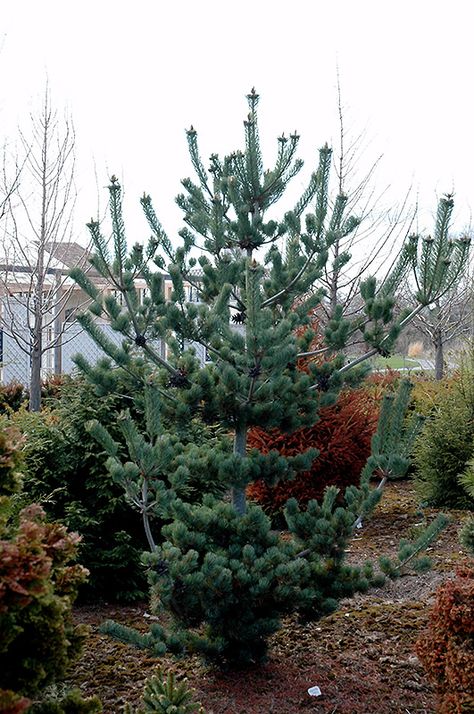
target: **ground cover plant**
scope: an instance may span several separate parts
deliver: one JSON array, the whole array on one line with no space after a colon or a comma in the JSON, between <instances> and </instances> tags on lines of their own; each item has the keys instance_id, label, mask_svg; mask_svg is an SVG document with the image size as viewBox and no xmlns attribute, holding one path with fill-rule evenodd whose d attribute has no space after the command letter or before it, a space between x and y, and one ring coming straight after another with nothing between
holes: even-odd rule
<instances>
[{"instance_id":1,"label":"ground cover plant","mask_svg":"<svg viewBox=\"0 0 474 714\"><path fill-rule=\"evenodd\" d=\"M88 224L96 251L92 263L121 296L102 295L84 273L77 269L72 274L91 299L90 311L79 320L108 356L94 368L79 356L76 363L102 394L115 389L114 363L136 380L136 390L143 414L141 429L133 413L125 411L118 421L129 452L124 459L112 434L96 420L89 428L110 456L108 463L112 478L124 487L128 501L141 512L150 551L145 559L151 584L154 615L164 609L172 618L170 629L154 623L146 636L111 622L108 631L155 653L198 651L206 658L235 667L264 661L269 636L279 628L282 615L295 611L308 620L335 610L341 597L379 582L379 576L370 565L360 568L346 564L345 551L357 524L371 512L382 491L371 489L370 476L379 473L383 482L408 466L406 448L414 433L403 425L408 390L403 388L398 399L385 402L378 435L359 488L353 487L341 495L336 487L327 489L321 504L312 500L304 510L291 500L284 509L289 532L287 539L275 533L261 508L246 503L246 486L260 478L271 484L308 468L317 454L313 449L292 457L246 449L250 427L288 431L314 424L319 408L333 404L343 386L357 384L361 376L358 365L375 354L389 352L404 325L455 281L467 256L469 241L448 238L453 202L450 196L440 199L433 238L410 237L390 275L381 285L371 276L360 285L364 312L350 321L337 309L325 328L325 363L309 362L308 371L297 370L298 361L315 353L310 348L315 333L309 328L309 316L324 296L322 290L313 290L326 263L331 242L357 229L359 218L347 214L347 196L341 193L329 200L331 152L327 145L319 151L319 164L294 208L276 220L274 206L303 164L296 156L298 134L279 137L275 166L264 172L257 123L258 96L254 90L248 95L249 114L244 123L245 149L220 158L213 153L208 172L200 159L194 127L186 133L197 183L185 178L178 200L187 225L180 231L181 245L175 249L157 219L148 195L141 200L152 235L147 246L135 245L128 254L118 181L112 177L110 190L113 248L111 252L97 222ZM186 486L194 468L194 459L164 427L170 416L183 431L196 415L205 422L217 422L234 436L233 454L202 452L208 471L229 489L230 501L205 493L197 504L186 499ZM394 315L394 290L409 268L416 267L417 302L408 314ZM398 561L381 560L381 569L396 575L405 559L411 561L440 525L436 524L414 547L402 542ZM368 348L365 354L347 364L341 349L356 332ZM123 337L120 347L110 343L93 317L103 315ZM203 367L188 346L195 343L206 349L211 363ZM168 270L174 288L168 301L163 293L163 275L151 267ZM133 283L137 274L147 281L147 293L141 301ZM191 286L200 294L200 304L188 302L186 287ZM167 522L160 532L153 532L153 518ZM155 342L160 339L167 344L167 358Z\"/></svg>"}]
</instances>

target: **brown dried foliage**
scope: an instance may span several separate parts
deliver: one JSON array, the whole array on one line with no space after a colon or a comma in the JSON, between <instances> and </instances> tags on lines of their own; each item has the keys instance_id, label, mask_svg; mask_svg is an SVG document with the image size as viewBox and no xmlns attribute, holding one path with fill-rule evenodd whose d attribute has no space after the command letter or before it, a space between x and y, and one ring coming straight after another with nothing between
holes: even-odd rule
<instances>
[{"instance_id":1,"label":"brown dried foliage","mask_svg":"<svg viewBox=\"0 0 474 714\"><path fill-rule=\"evenodd\" d=\"M463 714L474 711L474 568L472 564L458 569L456 578L447 581L438 589L436 602L431 613L429 630L416 643L416 652L426 669L429 677L436 684L438 697L437 708L438 714Z\"/></svg>"}]
</instances>

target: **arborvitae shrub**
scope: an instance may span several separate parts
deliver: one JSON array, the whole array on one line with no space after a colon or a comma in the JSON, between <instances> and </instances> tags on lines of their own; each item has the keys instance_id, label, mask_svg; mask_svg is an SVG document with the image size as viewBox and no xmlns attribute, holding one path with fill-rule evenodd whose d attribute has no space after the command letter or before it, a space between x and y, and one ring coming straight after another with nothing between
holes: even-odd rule
<instances>
[{"instance_id":1,"label":"arborvitae shrub","mask_svg":"<svg viewBox=\"0 0 474 714\"><path fill-rule=\"evenodd\" d=\"M414 458L416 473L416 486L421 498L433 505L457 508L474 508L474 501L460 483L459 476L464 470L474 451L474 430L473 405L468 402L459 389L453 388L453 392L441 402L433 416L427 421L415 445Z\"/></svg>"},{"instance_id":2,"label":"arborvitae shrub","mask_svg":"<svg viewBox=\"0 0 474 714\"><path fill-rule=\"evenodd\" d=\"M470 565L458 570L456 579L447 581L438 589L436 601L432 611L429 630L416 643L416 653L425 667L430 678L436 685L438 698L437 709L438 714L460 714L474 711L474 568Z\"/></svg>"},{"instance_id":3,"label":"arborvitae shrub","mask_svg":"<svg viewBox=\"0 0 474 714\"><path fill-rule=\"evenodd\" d=\"M22 511L17 518L11 518L13 497L21 487L18 470L19 463L14 442L14 434L12 430L0 434L0 490L1 508L0 531L0 690L5 701L12 700L12 706L21 707L21 696L34 695L64 672L72 657L78 653L84 634L83 628L72 625L71 609L79 585L88 573L82 566L70 564L76 553L78 536L67 532L65 527L57 523L47 523L40 505L32 505ZM19 695L20 699L16 704L9 691Z\"/></svg>"},{"instance_id":4,"label":"arborvitae shrub","mask_svg":"<svg viewBox=\"0 0 474 714\"><path fill-rule=\"evenodd\" d=\"M446 399L450 399L455 389L456 380L452 377L448 377L441 380L436 380L422 376L412 378L413 386L411 397L411 410L416 412L427 418L433 416Z\"/></svg>"},{"instance_id":5,"label":"arborvitae shrub","mask_svg":"<svg viewBox=\"0 0 474 714\"><path fill-rule=\"evenodd\" d=\"M249 431L248 444L265 454L275 449L284 456L293 456L306 450L311 447L318 449L319 455L313 462L311 470L299 473L293 480L282 481L273 487L260 480L249 486L247 492L250 498L256 501L269 513L276 514L281 512L289 498L295 498L300 505L306 505L310 499L321 500L327 485L336 485L343 491L347 486L359 483L360 475L371 450L371 438L376 428L379 410L377 392L363 389L342 392L335 404L321 409L318 420L314 426L302 428L290 433L283 433L276 430L268 432L256 427Z\"/></svg>"}]
</instances>

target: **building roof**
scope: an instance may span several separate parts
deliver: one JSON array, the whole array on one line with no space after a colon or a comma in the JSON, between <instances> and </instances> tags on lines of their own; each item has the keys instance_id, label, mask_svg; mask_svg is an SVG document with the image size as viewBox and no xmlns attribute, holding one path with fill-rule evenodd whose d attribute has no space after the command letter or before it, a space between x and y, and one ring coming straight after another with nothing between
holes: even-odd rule
<instances>
[{"instance_id":1,"label":"building roof","mask_svg":"<svg viewBox=\"0 0 474 714\"><path fill-rule=\"evenodd\" d=\"M90 260L92 253L89 248L85 248L76 242L59 242L57 243L52 242L44 244L44 250L58 263L57 267L69 270L77 266L87 269L87 274L91 277L98 277L99 273L95 269L90 266Z\"/></svg>"}]
</instances>

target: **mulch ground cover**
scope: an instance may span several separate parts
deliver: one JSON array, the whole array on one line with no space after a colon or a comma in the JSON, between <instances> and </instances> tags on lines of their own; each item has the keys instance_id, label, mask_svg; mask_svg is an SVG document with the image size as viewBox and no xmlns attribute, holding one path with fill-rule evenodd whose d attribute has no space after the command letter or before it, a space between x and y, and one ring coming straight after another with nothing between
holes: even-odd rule
<instances>
[{"instance_id":1,"label":"mulch ground cover","mask_svg":"<svg viewBox=\"0 0 474 714\"><path fill-rule=\"evenodd\" d=\"M76 621L91 625L91 634L82 657L71 672L66 684L79 687L85 696L97 695L102 700L106 714L120 713L126 702L138 706L146 678L161 668L163 672L174 671L178 677L186 677L207 714L293 714L298 711L325 714L426 714L435 712L435 693L414 653L414 644L427 623L430 605L439 584L454 573L455 568L465 557L458 540L459 526L468 515L460 511L449 511L452 521L428 551L433 561L433 569L422 575L406 575L384 587L342 602L338 612L315 623L300 625L295 618L288 618L272 640L267 664L247 671L219 672L207 667L196 657L179 660L168 657L157 659L149 656L147 652L115 641L99 633L99 623L110 618L146 631L150 621L147 604L131 607L112 605L82 606L75 609ZM413 537L436 516L437 511L430 509L419 510L411 482L404 481L390 484L374 518L362 528L351 544L348 555L351 561L374 559L382 553L393 554L401 537ZM320 687L321 696L313 697L308 694L308 687Z\"/></svg>"}]
</instances>

